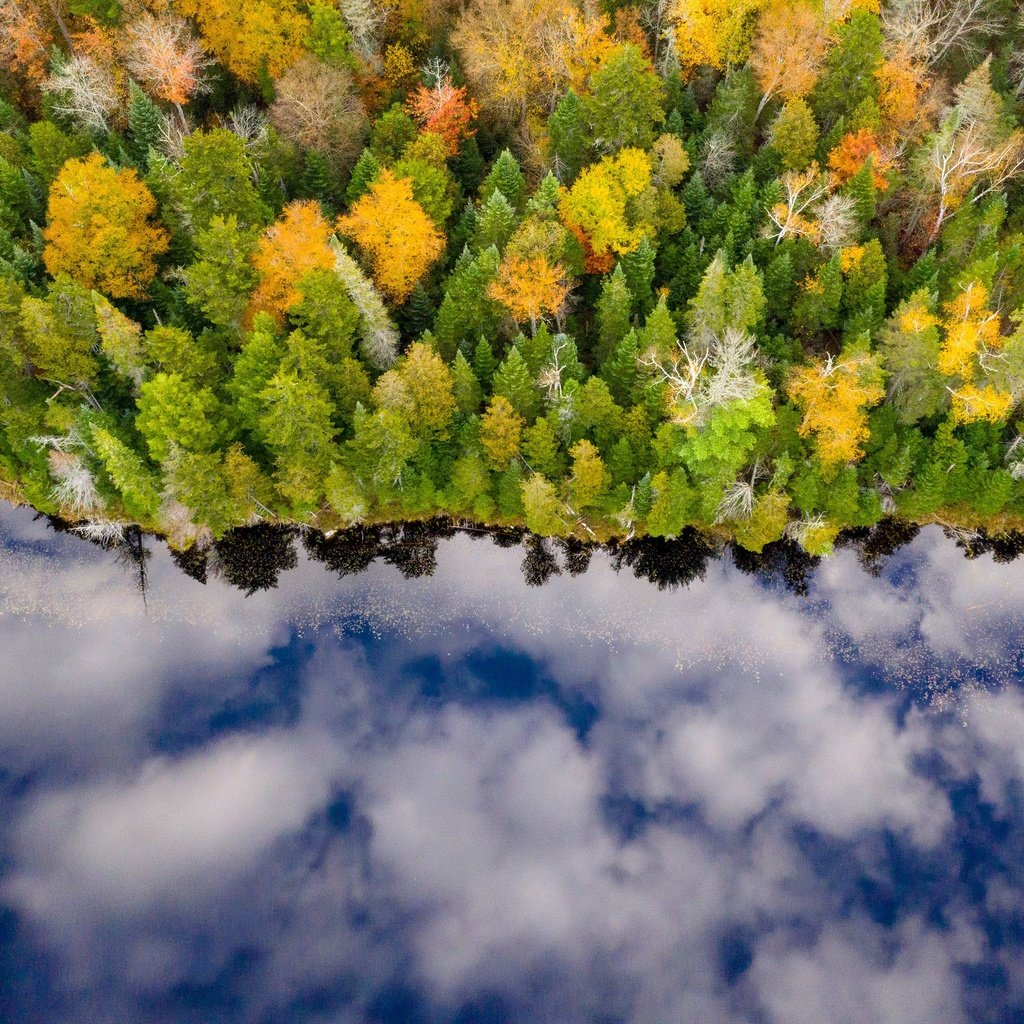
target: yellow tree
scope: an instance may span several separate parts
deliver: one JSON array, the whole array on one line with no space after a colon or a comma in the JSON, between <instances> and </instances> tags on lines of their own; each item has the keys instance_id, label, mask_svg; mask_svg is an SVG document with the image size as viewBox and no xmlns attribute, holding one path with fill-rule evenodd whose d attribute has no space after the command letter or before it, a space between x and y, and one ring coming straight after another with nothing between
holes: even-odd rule
<instances>
[{"instance_id":1,"label":"yellow tree","mask_svg":"<svg viewBox=\"0 0 1024 1024\"><path fill-rule=\"evenodd\" d=\"M461 58L466 75L485 112L496 118L526 125L530 114L551 109L569 84L581 86L615 43L607 34L605 18L587 15L561 0L473 0L460 15L451 39Z\"/></svg>"},{"instance_id":2,"label":"yellow tree","mask_svg":"<svg viewBox=\"0 0 1024 1024\"><path fill-rule=\"evenodd\" d=\"M168 233L155 222L156 200L132 168L118 171L108 166L97 152L85 158L66 161L50 188L43 260L50 275L66 274L83 286L95 289L113 298L143 298L156 272L156 258L168 250Z\"/></svg>"},{"instance_id":3,"label":"yellow tree","mask_svg":"<svg viewBox=\"0 0 1024 1024\"><path fill-rule=\"evenodd\" d=\"M558 264L551 265L543 255L527 258L507 254L499 268L498 277L489 287L488 295L504 305L518 323L529 322L535 331L539 320L558 313L568 293L564 278L564 268Z\"/></svg>"},{"instance_id":4,"label":"yellow tree","mask_svg":"<svg viewBox=\"0 0 1024 1024\"><path fill-rule=\"evenodd\" d=\"M347 216L339 218L337 225L340 232L354 240L368 261L378 287L395 303L400 305L408 298L418 280L425 275L444 250L444 237L424 210L413 197L411 178L396 179L390 171L384 170L366 193L354 205Z\"/></svg>"},{"instance_id":5,"label":"yellow tree","mask_svg":"<svg viewBox=\"0 0 1024 1024\"><path fill-rule=\"evenodd\" d=\"M253 264L261 278L250 307L250 317L257 311L268 312L280 321L287 309L304 298L297 284L310 271L316 269L333 269L336 257L329 244L333 232L331 226L322 216L319 205L313 201L294 201L285 207L281 218L264 232L252 257Z\"/></svg>"},{"instance_id":6,"label":"yellow tree","mask_svg":"<svg viewBox=\"0 0 1024 1024\"><path fill-rule=\"evenodd\" d=\"M496 470L504 470L519 453L524 420L515 410L507 398L501 395L493 397L481 420L480 440L489 462Z\"/></svg>"},{"instance_id":7,"label":"yellow tree","mask_svg":"<svg viewBox=\"0 0 1024 1024\"><path fill-rule=\"evenodd\" d=\"M828 39L823 12L806 3L790 4L776 1L763 15L758 26L749 61L762 91L758 112L776 95L786 100L807 96L820 76L828 46Z\"/></svg>"},{"instance_id":8,"label":"yellow tree","mask_svg":"<svg viewBox=\"0 0 1024 1024\"><path fill-rule=\"evenodd\" d=\"M614 156L609 156L583 170L570 189L562 189L559 200L559 212L565 225L579 237L597 261L610 261L612 255L622 255L635 249L644 237L652 233L652 226L630 216L629 202L642 194L651 185L651 160L647 153L635 148L625 148ZM588 269L597 270L601 265L588 260Z\"/></svg>"},{"instance_id":9,"label":"yellow tree","mask_svg":"<svg viewBox=\"0 0 1024 1024\"><path fill-rule=\"evenodd\" d=\"M685 71L704 65L722 70L747 60L758 14L766 0L675 0L671 12L677 53Z\"/></svg>"},{"instance_id":10,"label":"yellow tree","mask_svg":"<svg viewBox=\"0 0 1024 1024\"><path fill-rule=\"evenodd\" d=\"M303 54L302 44L309 27L309 21L293 0L176 0L176 6L181 14L196 21L207 47L223 64L243 81L253 84L259 83L263 74L277 79Z\"/></svg>"},{"instance_id":11,"label":"yellow tree","mask_svg":"<svg viewBox=\"0 0 1024 1024\"><path fill-rule=\"evenodd\" d=\"M805 414L799 429L801 436L814 435L820 460L826 467L834 467L854 461L863 455L862 443L869 437L867 410L880 402L885 394L882 384L883 374L874 357L866 354L855 354L835 362L830 355L825 361L797 368L791 374L788 386L788 395Z\"/></svg>"}]
</instances>

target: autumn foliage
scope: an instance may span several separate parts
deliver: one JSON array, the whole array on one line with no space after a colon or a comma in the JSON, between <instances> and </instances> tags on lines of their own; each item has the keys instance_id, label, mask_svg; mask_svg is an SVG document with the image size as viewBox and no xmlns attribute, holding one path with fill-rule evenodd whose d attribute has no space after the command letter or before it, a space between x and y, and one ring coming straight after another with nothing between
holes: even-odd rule
<instances>
[{"instance_id":1,"label":"autumn foliage","mask_svg":"<svg viewBox=\"0 0 1024 1024\"><path fill-rule=\"evenodd\" d=\"M143 298L157 270L156 259L168 249L168 233L155 222L156 200L133 169L118 171L108 165L99 154L94 153L83 159L68 160L50 188L43 258L50 275L65 274L86 287L96 289L113 298Z\"/></svg>"},{"instance_id":2,"label":"autumn foliage","mask_svg":"<svg viewBox=\"0 0 1024 1024\"><path fill-rule=\"evenodd\" d=\"M251 312L266 311L278 318L303 297L297 283L311 270L332 268L336 259L328 243L333 233L330 225L324 218L317 204L311 201L296 201L286 207L281 218L263 233L253 258L253 264L260 277L260 283L253 297Z\"/></svg>"},{"instance_id":3,"label":"autumn foliage","mask_svg":"<svg viewBox=\"0 0 1024 1024\"><path fill-rule=\"evenodd\" d=\"M338 230L355 241L367 259L378 287L396 304L401 304L407 299L417 281L428 271L444 250L444 239L430 218L413 197L411 180L407 178L396 179L390 171L385 170L347 215L338 220Z\"/></svg>"}]
</instances>

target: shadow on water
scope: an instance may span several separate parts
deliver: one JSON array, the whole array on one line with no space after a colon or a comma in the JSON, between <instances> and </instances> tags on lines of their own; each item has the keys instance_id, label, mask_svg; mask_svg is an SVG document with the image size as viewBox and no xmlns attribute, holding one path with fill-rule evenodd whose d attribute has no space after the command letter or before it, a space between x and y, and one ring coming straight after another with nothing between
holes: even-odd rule
<instances>
[{"instance_id":1,"label":"shadow on water","mask_svg":"<svg viewBox=\"0 0 1024 1024\"><path fill-rule=\"evenodd\" d=\"M406 580L431 577L436 570L439 543L461 533L480 543L524 550L520 568L527 586L540 587L563 573L576 577L587 572L596 550L606 551L615 572L628 571L662 591L680 588L704 579L709 562L728 557L739 571L757 578L767 589L806 597L821 559L788 540L770 543L759 554L716 540L690 527L675 539L641 538L590 545L579 540L543 538L519 529L481 529L438 519L423 522L356 527L328 535L291 526L263 525L234 529L207 548L170 552L175 565L187 576L204 585L212 574L248 595L276 588L281 574L298 566L298 543L312 560L342 577L360 574L377 562L394 566ZM889 518L872 527L846 531L836 541L836 550L852 550L866 573L878 578L896 553L915 539L921 527ZM163 542L131 526L120 540L82 538L112 553L132 576L144 601L147 593L147 562L152 554L146 544ZM998 563L1010 563L1024 554L1024 532L989 536L983 530L969 533L945 529L968 560L988 554ZM74 525L46 516L55 532L74 532Z\"/></svg>"}]
</instances>

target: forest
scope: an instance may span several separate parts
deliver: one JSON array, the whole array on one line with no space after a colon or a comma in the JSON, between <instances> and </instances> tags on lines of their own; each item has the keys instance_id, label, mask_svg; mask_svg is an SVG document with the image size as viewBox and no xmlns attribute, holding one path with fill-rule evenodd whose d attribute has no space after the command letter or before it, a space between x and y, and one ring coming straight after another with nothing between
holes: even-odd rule
<instances>
[{"instance_id":1,"label":"forest","mask_svg":"<svg viewBox=\"0 0 1024 1024\"><path fill-rule=\"evenodd\" d=\"M1024 20L1014 0L469 0L0 0L0 496L61 517L92 538L116 537L130 523L163 535L176 550L204 549L234 529L264 523L332 531L437 518L582 542L680 537L695 528L756 552L783 537L813 556L829 553L840 534L888 519L1000 535L1024 527Z\"/></svg>"}]
</instances>

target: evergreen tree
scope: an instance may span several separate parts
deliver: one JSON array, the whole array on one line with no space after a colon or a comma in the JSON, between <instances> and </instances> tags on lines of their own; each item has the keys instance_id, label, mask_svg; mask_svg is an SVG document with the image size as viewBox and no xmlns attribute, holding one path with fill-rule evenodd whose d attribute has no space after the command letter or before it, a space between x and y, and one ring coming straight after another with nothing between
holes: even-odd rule
<instances>
[{"instance_id":1,"label":"evergreen tree","mask_svg":"<svg viewBox=\"0 0 1024 1024\"><path fill-rule=\"evenodd\" d=\"M655 276L655 264L656 252L650 240L645 236L635 250L620 256L619 265L623 271L635 311L645 316L654 306L653 284Z\"/></svg>"},{"instance_id":2,"label":"evergreen tree","mask_svg":"<svg viewBox=\"0 0 1024 1024\"><path fill-rule=\"evenodd\" d=\"M540 395L527 367L526 363L517 347L512 346L494 374L492 391L495 396L502 396L508 399L514 409L528 422L532 421L540 405Z\"/></svg>"},{"instance_id":3,"label":"evergreen tree","mask_svg":"<svg viewBox=\"0 0 1024 1024\"><path fill-rule=\"evenodd\" d=\"M346 203L350 206L354 205L369 189L371 184L377 177L381 169L381 164L371 148L365 148L361 153L354 166L345 193Z\"/></svg>"},{"instance_id":4,"label":"evergreen tree","mask_svg":"<svg viewBox=\"0 0 1024 1024\"><path fill-rule=\"evenodd\" d=\"M597 358L602 363L607 360L630 329L632 299L621 264L604 280L597 306L598 335Z\"/></svg>"},{"instance_id":5,"label":"evergreen tree","mask_svg":"<svg viewBox=\"0 0 1024 1024\"><path fill-rule=\"evenodd\" d=\"M581 102L575 91L569 89L559 102L550 116L547 123L558 181L570 186L584 165L590 145L590 133L585 123Z\"/></svg>"},{"instance_id":6,"label":"evergreen tree","mask_svg":"<svg viewBox=\"0 0 1024 1024\"><path fill-rule=\"evenodd\" d=\"M456 354L452 367L455 399L460 412L467 416L477 414L483 398L483 392L477 377L460 349Z\"/></svg>"},{"instance_id":7,"label":"evergreen tree","mask_svg":"<svg viewBox=\"0 0 1024 1024\"><path fill-rule=\"evenodd\" d=\"M155 104L134 82L129 82L128 130L130 154L136 165L144 170L148 167L148 159L150 148L157 146L160 139L163 116Z\"/></svg>"},{"instance_id":8,"label":"evergreen tree","mask_svg":"<svg viewBox=\"0 0 1024 1024\"><path fill-rule=\"evenodd\" d=\"M527 190L525 181L518 162L508 149L504 149L495 161L480 189L480 199L485 208L493 193L500 192L516 213L521 214L525 207Z\"/></svg>"},{"instance_id":9,"label":"evergreen tree","mask_svg":"<svg viewBox=\"0 0 1024 1024\"><path fill-rule=\"evenodd\" d=\"M490 344L485 337L481 335L474 350L473 367L474 373L485 389L489 389L497 367L497 363Z\"/></svg>"}]
</instances>

